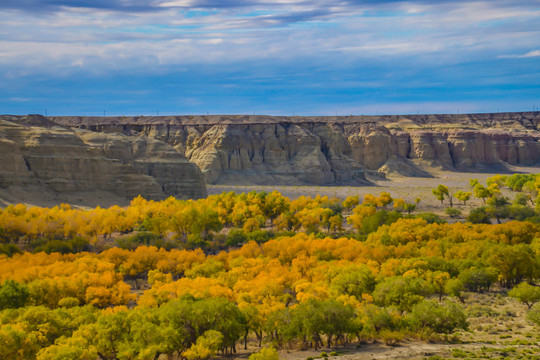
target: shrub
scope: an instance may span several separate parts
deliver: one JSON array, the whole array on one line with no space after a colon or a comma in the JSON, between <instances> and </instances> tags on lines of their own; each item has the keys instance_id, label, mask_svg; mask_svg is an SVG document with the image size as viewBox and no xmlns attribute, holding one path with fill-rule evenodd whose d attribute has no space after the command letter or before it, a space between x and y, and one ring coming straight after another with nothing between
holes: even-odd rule
<instances>
[{"instance_id":1,"label":"shrub","mask_svg":"<svg viewBox=\"0 0 540 360\"><path fill-rule=\"evenodd\" d=\"M509 218L514 220L523 221L536 215L534 209L524 205L514 205L509 207Z\"/></svg>"},{"instance_id":2,"label":"shrub","mask_svg":"<svg viewBox=\"0 0 540 360\"><path fill-rule=\"evenodd\" d=\"M497 281L498 275L497 271L492 268L474 267L469 269L462 271L459 276L459 280L462 281L463 285L467 290L475 292L481 292L488 291L493 283Z\"/></svg>"},{"instance_id":3,"label":"shrub","mask_svg":"<svg viewBox=\"0 0 540 360\"><path fill-rule=\"evenodd\" d=\"M227 236L226 242L225 244L230 247L235 247L239 246L243 244L247 241L247 237L245 232L241 229L236 228L232 228Z\"/></svg>"},{"instance_id":4,"label":"shrub","mask_svg":"<svg viewBox=\"0 0 540 360\"><path fill-rule=\"evenodd\" d=\"M539 326L540 326L540 304L536 304L528 311L527 316L527 318L532 322Z\"/></svg>"},{"instance_id":5,"label":"shrub","mask_svg":"<svg viewBox=\"0 0 540 360\"><path fill-rule=\"evenodd\" d=\"M487 212L485 207L478 207L480 208L473 209L467 217L466 220L474 224L491 224L490 216Z\"/></svg>"},{"instance_id":6,"label":"shrub","mask_svg":"<svg viewBox=\"0 0 540 360\"><path fill-rule=\"evenodd\" d=\"M91 247L89 241L81 237L76 237L67 241L68 244L71 248L73 253L77 253L91 250Z\"/></svg>"},{"instance_id":7,"label":"shrub","mask_svg":"<svg viewBox=\"0 0 540 360\"><path fill-rule=\"evenodd\" d=\"M450 207L445 209L445 214L452 218L456 218L460 216L462 214L460 210L455 208Z\"/></svg>"},{"instance_id":8,"label":"shrub","mask_svg":"<svg viewBox=\"0 0 540 360\"><path fill-rule=\"evenodd\" d=\"M156 234L150 232L141 232L128 236L117 239L116 242L118 246L123 249L132 250L142 245L149 246L155 246L159 248L164 248L169 249L174 248L173 244L167 242L160 236Z\"/></svg>"},{"instance_id":9,"label":"shrub","mask_svg":"<svg viewBox=\"0 0 540 360\"><path fill-rule=\"evenodd\" d=\"M8 256L9 257L14 256L12 255L17 254L21 253L21 250L15 244L7 243L5 244L0 244L0 254L4 254Z\"/></svg>"},{"instance_id":10,"label":"shrub","mask_svg":"<svg viewBox=\"0 0 540 360\"><path fill-rule=\"evenodd\" d=\"M383 306L396 306L400 312L409 311L413 305L423 300L424 297L433 293L433 289L431 287L425 280L419 278L398 276L396 277L386 278L385 280L376 285L373 295L376 304Z\"/></svg>"},{"instance_id":11,"label":"shrub","mask_svg":"<svg viewBox=\"0 0 540 360\"><path fill-rule=\"evenodd\" d=\"M182 354L186 359L191 360L202 360L214 357L213 356L222 345L223 341L223 335L221 332L214 330L207 330L203 335L198 337L195 344L194 344L187 350ZM254 358L262 360L266 358Z\"/></svg>"},{"instance_id":12,"label":"shrub","mask_svg":"<svg viewBox=\"0 0 540 360\"><path fill-rule=\"evenodd\" d=\"M80 301L77 298L73 297L66 297L59 300L58 305L60 307L70 308L75 307L80 305Z\"/></svg>"},{"instance_id":13,"label":"shrub","mask_svg":"<svg viewBox=\"0 0 540 360\"><path fill-rule=\"evenodd\" d=\"M404 339L404 335L402 333L395 331L388 330L384 330L379 333L379 337L386 345L393 346L397 346Z\"/></svg>"},{"instance_id":14,"label":"shrub","mask_svg":"<svg viewBox=\"0 0 540 360\"><path fill-rule=\"evenodd\" d=\"M451 333L456 329L468 329L467 317L463 310L456 303L450 303L442 305L434 301L424 301L415 305L410 315L410 322L413 327L419 330L428 328L438 333Z\"/></svg>"},{"instance_id":15,"label":"shrub","mask_svg":"<svg viewBox=\"0 0 540 360\"><path fill-rule=\"evenodd\" d=\"M521 302L525 304L530 308L537 302L540 301L540 287L531 285L525 282L524 282L514 287L510 292L509 290L508 295L517 299Z\"/></svg>"},{"instance_id":16,"label":"shrub","mask_svg":"<svg viewBox=\"0 0 540 360\"><path fill-rule=\"evenodd\" d=\"M428 224L432 224L434 223L439 224L443 224L447 222L439 216L433 213L426 212L426 213L419 214L414 217L417 218L425 220Z\"/></svg>"},{"instance_id":17,"label":"shrub","mask_svg":"<svg viewBox=\"0 0 540 360\"><path fill-rule=\"evenodd\" d=\"M275 348L271 347L269 348L264 348L259 351L259 352L251 354L248 359L249 360L279 360L279 357L278 352Z\"/></svg>"},{"instance_id":18,"label":"shrub","mask_svg":"<svg viewBox=\"0 0 540 360\"><path fill-rule=\"evenodd\" d=\"M271 239L274 235L272 232L268 231L261 230L257 230L247 234L247 237L249 241L254 241L260 244L266 242Z\"/></svg>"},{"instance_id":19,"label":"shrub","mask_svg":"<svg viewBox=\"0 0 540 360\"><path fill-rule=\"evenodd\" d=\"M38 252L39 252L43 251L48 254L55 252L59 253L64 254L72 253L72 248L66 241L58 240L49 240L45 245L38 247L33 251Z\"/></svg>"}]
</instances>

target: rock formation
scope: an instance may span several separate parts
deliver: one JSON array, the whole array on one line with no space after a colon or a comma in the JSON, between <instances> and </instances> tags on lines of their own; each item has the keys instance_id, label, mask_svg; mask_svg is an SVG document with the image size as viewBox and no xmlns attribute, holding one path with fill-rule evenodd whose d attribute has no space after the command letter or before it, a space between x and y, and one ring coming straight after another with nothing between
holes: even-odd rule
<instances>
[{"instance_id":1,"label":"rock formation","mask_svg":"<svg viewBox=\"0 0 540 360\"><path fill-rule=\"evenodd\" d=\"M518 113L443 115L379 116L315 117L240 116L115 117L55 117L49 119L61 125L101 132L145 136L160 140L173 146L201 168L207 183L236 184L348 184L361 183L366 172L380 172L410 176L430 176L429 171L436 169L467 171L501 170L505 165L532 165L540 160L539 128L540 112Z\"/></svg>"},{"instance_id":2,"label":"rock formation","mask_svg":"<svg viewBox=\"0 0 540 360\"><path fill-rule=\"evenodd\" d=\"M162 199L171 195L180 198L201 198L207 195L203 177L199 169L171 146L156 139L140 136L135 137L122 134L104 134L76 128L72 129L61 127L40 116L27 117L4 117L0 121L0 188L17 187L37 187L44 191L59 193L103 191L125 198L130 199L140 194L149 199Z\"/></svg>"},{"instance_id":3,"label":"rock formation","mask_svg":"<svg viewBox=\"0 0 540 360\"><path fill-rule=\"evenodd\" d=\"M540 112L518 113L443 115L379 116L315 117L241 116L214 115L210 116L133 117L48 117L50 121L67 127L86 129L106 134L118 133L152 138L169 144L200 168L207 182L213 184L281 184L296 185L307 184L326 185L362 183L368 172L412 176L430 176L430 171L437 169L456 171L502 171L506 165L532 165L540 162L540 147L538 127L540 120Z\"/></svg>"}]
</instances>

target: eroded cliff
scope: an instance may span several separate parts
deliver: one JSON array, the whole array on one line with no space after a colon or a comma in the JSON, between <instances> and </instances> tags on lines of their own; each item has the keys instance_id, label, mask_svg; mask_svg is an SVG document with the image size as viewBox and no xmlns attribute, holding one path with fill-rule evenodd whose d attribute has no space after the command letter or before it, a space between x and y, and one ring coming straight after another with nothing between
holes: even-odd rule
<instances>
[{"instance_id":1,"label":"eroded cliff","mask_svg":"<svg viewBox=\"0 0 540 360\"><path fill-rule=\"evenodd\" d=\"M162 199L171 195L180 198L200 198L206 196L206 188L202 174L197 166L190 162L180 153L171 146L159 140L142 136L129 136L117 133L106 134L82 129L60 127L39 116L27 117L3 117L0 121L0 189L13 188L30 188L45 192L60 194L64 193L100 191L127 199L135 197L140 194L149 199Z\"/></svg>"},{"instance_id":2,"label":"eroded cliff","mask_svg":"<svg viewBox=\"0 0 540 360\"><path fill-rule=\"evenodd\" d=\"M380 172L410 176L430 176L431 171L437 169L465 171L503 170L506 165L532 165L540 162L540 145L538 128L540 112L516 113L441 115L316 117L240 116L213 115L209 116L119 117L51 117L50 120L60 125L106 133L121 133L132 136L146 136L168 143L197 165L202 171L208 184L314 184L321 185L362 183L366 172Z\"/></svg>"},{"instance_id":3,"label":"eroded cliff","mask_svg":"<svg viewBox=\"0 0 540 360\"><path fill-rule=\"evenodd\" d=\"M50 120L63 125L101 132L148 136L169 143L200 167L208 183L273 184L333 184L362 182L365 172L373 171L410 176L428 176L432 169L463 171L500 169L507 165L532 165L540 161L540 145L538 128L540 112L518 113L443 115L379 116L315 117L244 116L225 116L123 117L110 118L92 117L55 117Z\"/></svg>"}]
</instances>

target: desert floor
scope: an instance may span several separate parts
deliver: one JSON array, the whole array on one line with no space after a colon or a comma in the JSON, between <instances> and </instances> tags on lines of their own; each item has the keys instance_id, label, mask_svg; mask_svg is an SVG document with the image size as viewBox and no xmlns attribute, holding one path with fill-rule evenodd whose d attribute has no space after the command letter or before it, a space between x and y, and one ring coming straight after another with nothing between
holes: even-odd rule
<instances>
[{"instance_id":1,"label":"desert floor","mask_svg":"<svg viewBox=\"0 0 540 360\"><path fill-rule=\"evenodd\" d=\"M238 193L254 191L258 192L263 191L270 192L276 190L293 200L303 195L312 197L319 195L344 199L349 196L358 195L362 198L367 193L376 195L384 191L388 192L395 198L402 198L409 202L414 202L416 198L421 198L418 211L442 213L449 203L442 204L432 195L432 190L440 184L447 185L452 193L460 190L467 191L472 191L469 183L470 179L477 179L484 183L487 178L500 173L490 172L466 172L432 171L434 177L430 178L412 177L391 177L385 180L375 177L369 178L371 185L354 187L348 186L270 186L255 185L253 186L207 185L209 195L232 191ZM461 209L465 216L470 209L482 205L482 201L472 197L465 207L458 201L454 199L454 207ZM540 173L540 167L511 167L511 173ZM507 191L506 195L512 199L514 195Z\"/></svg>"}]
</instances>

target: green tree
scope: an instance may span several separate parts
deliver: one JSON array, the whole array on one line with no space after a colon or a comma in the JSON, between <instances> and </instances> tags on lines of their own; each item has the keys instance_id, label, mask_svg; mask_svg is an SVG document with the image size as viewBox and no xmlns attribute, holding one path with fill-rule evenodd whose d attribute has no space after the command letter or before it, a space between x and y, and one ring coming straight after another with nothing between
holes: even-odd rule
<instances>
[{"instance_id":1,"label":"green tree","mask_svg":"<svg viewBox=\"0 0 540 360\"><path fill-rule=\"evenodd\" d=\"M463 205L466 205L467 201L469 201L472 194L470 193L472 192L457 191L454 195L458 200L463 202Z\"/></svg>"},{"instance_id":2,"label":"green tree","mask_svg":"<svg viewBox=\"0 0 540 360\"><path fill-rule=\"evenodd\" d=\"M437 198L437 200L441 201L441 205L442 203L443 205L445 198L449 196L449 189L445 185L439 184L436 188L432 190L433 195Z\"/></svg>"},{"instance_id":3,"label":"green tree","mask_svg":"<svg viewBox=\"0 0 540 360\"><path fill-rule=\"evenodd\" d=\"M489 198L487 202L488 206L487 205L486 212L491 216L496 218L498 223L500 224L502 218L507 218L509 215L509 209L508 207L509 203L507 198L502 196L494 196Z\"/></svg>"},{"instance_id":4,"label":"green tree","mask_svg":"<svg viewBox=\"0 0 540 360\"><path fill-rule=\"evenodd\" d=\"M486 201L486 198L490 198L493 194L489 189L478 183L475 184L473 188L473 193L476 198L482 199L482 200L485 205Z\"/></svg>"},{"instance_id":5,"label":"green tree","mask_svg":"<svg viewBox=\"0 0 540 360\"><path fill-rule=\"evenodd\" d=\"M445 292L450 295L453 296L457 297L461 303L465 303L465 297L463 293L465 289L465 287L463 281L457 278L452 278L450 279L449 279L445 286Z\"/></svg>"},{"instance_id":6,"label":"green tree","mask_svg":"<svg viewBox=\"0 0 540 360\"><path fill-rule=\"evenodd\" d=\"M489 290L493 283L497 282L498 276L497 270L493 268L475 267L461 271L459 275L459 279L467 290L474 292L484 292Z\"/></svg>"},{"instance_id":7,"label":"green tree","mask_svg":"<svg viewBox=\"0 0 540 360\"><path fill-rule=\"evenodd\" d=\"M330 288L335 289L340 294L352 295L359 299L362 299L362 295L372 293L375 287L376 283L375 277L372 271L365 265L354 265L352 264L347 266L330 269L327 274L330 282Z\"/></svg>"},{"instance_id":8,"label":"green tree","mask_svg":"<svg viewBox=\"0 0 540 360\"><path fill-rule=\"evenodd\" d=\"M511 291L508 292L508 295L519 300L521 302L527 305L529 309L537 302L540 301L540 287L531 285L525 282L523 282L518 285L514 287Z\"/></svg>"},{"instance_id":9,"label":"green tree","mask_svg":"<svg viewBox=\"0 0 540 360\"><path fill-rule=\"evenodd\" d=\"M222 347L223 338L223 334L218 331L212 330L207 330L202 336L198 337L196 343L183 353L184 357L189 360L204 360L213 357L217 351Z\"/></svg>"},{"instance_id":10,"label":"green tree","mask_svg":"<svg viewBox=\"0 0 540 360\"><path fill-rule=\"evenodd\" d=\"M466 219L469 222L475 224L491 224L490 216L487 211L485 207L478 207L480 208L472 209Z\"/></svg>"},{"instance_id":11,"label":"green tree","mask_svg":"<svg viewBox=\"0 0 540 360\"><path fill-rule=\"evenodd\" d=\"M227 236L226 243L227 246L232 247L236 247L242 245L247 241L247 237L245 233L242 229L235 228L231 228Z\"/></svg>"},{"instance_id":12,"label":"green tree","mask_svg":"<svg viewBox=\"0 0 540 360\"><path fill-rule=\"evenodd\" d=\"M536 175L534 174L514 174L512 175L507 177L505 183L506 187L507 186L514 191L522 191L524 185L528 182L533 181L533 183L536 179Z\"/></svg>"},{"instance_id":13,"label":"green tree","mask_svg":"<svg viewBox=\"0 0 540 360\"><path fill-rule=\"evenodd\" d=\"M24 307L26 304L30 295L28 287L24 284L19 283L13 280L6 280L0 287L0 309L15 308Z\"/></svg>"},{"instance_id":14,"label":"green tree","mask_svg":"<svg viewBox=\"0 0 540 360\"><path fill-rule=\"evenodd\" d=\"M409 320L411 324L417 331L422 330L429 329L435 332L449 334L453 332L457 329L462 329L466 330L468 327L467 316L460 306L454 303L450 303L441 305L435 301L423 301L415 305L414 306L409 316Z\"/></svg>"},{"instance_id":15,"label":"green tree","mask_svg":"<svg viewBox=\"0 0 540 360\"><path fill-rule=\"evenodd\" d=\"M410 311L413 305L423 300L424 297L433 293L433 290L428 282L422 279L415 277L408 276L404 277L398 277L386 278L384 281L376 285L373 295L376 304L383 306L396 306L400 312Z\"/></svg>"},{"instance_id":16,"label":"green tree","mask_svg":"<svg viewBox=\"0 0 540 360\"><path fill-rule=\"evenodd\" d=\"M174 347L177 351L182 352L190 348L192 344L196 343L197 339L209 330L215 330L223 334L223 340L220 350L229 350L232 352L236 352L236 343L245 332L246 320L243 314L237 306L228 300L221 298L197 299L190 297L186 297L181 299L168 302L160 307L160 314L161 324L172 329L171 340L174 344Z\"/></svg>"},{"instance_id":17,"label":"green tree","mask_svg":"<svg viewBox=\"0 0 540 360\"><path fill-rule=\"evenodd\" d=\"M525 279L532 280L538 269L538 264L534 250L527 244L508 245L504 244L498 244L490 248L488 254L486 254L487 260L498 271L500 280L503 286L509 288Z\"/></svg>"},{"instance_id":18,"label":"green tree","mask_svg":"<svg viewBox=\"0 0 540 360\"><path fill-rule=\"evenodd\" d=\"M284 332L290 338L299 338L297 339L309 338L313 343L316 350L325 344L322 343L323 335L326 336L327 346L330 347L334 343L343 339L344 335L355 331L354 314L354 309L349 305L345 305L337 300L322 300L310 299L301 303L293 309L290 322L286 326Z\"/></svg>"},{"instance_id":19,"label":"green tree","mask_svg":"<svg viewBox=\"0 0 540 360\"><path fill-rule=\"evenodd\" d=\"M409 203L405 203L404 206L404 210L410 215L412 211L416 210L417 205L415 204Z\"/></svg>"}]
</instances>

